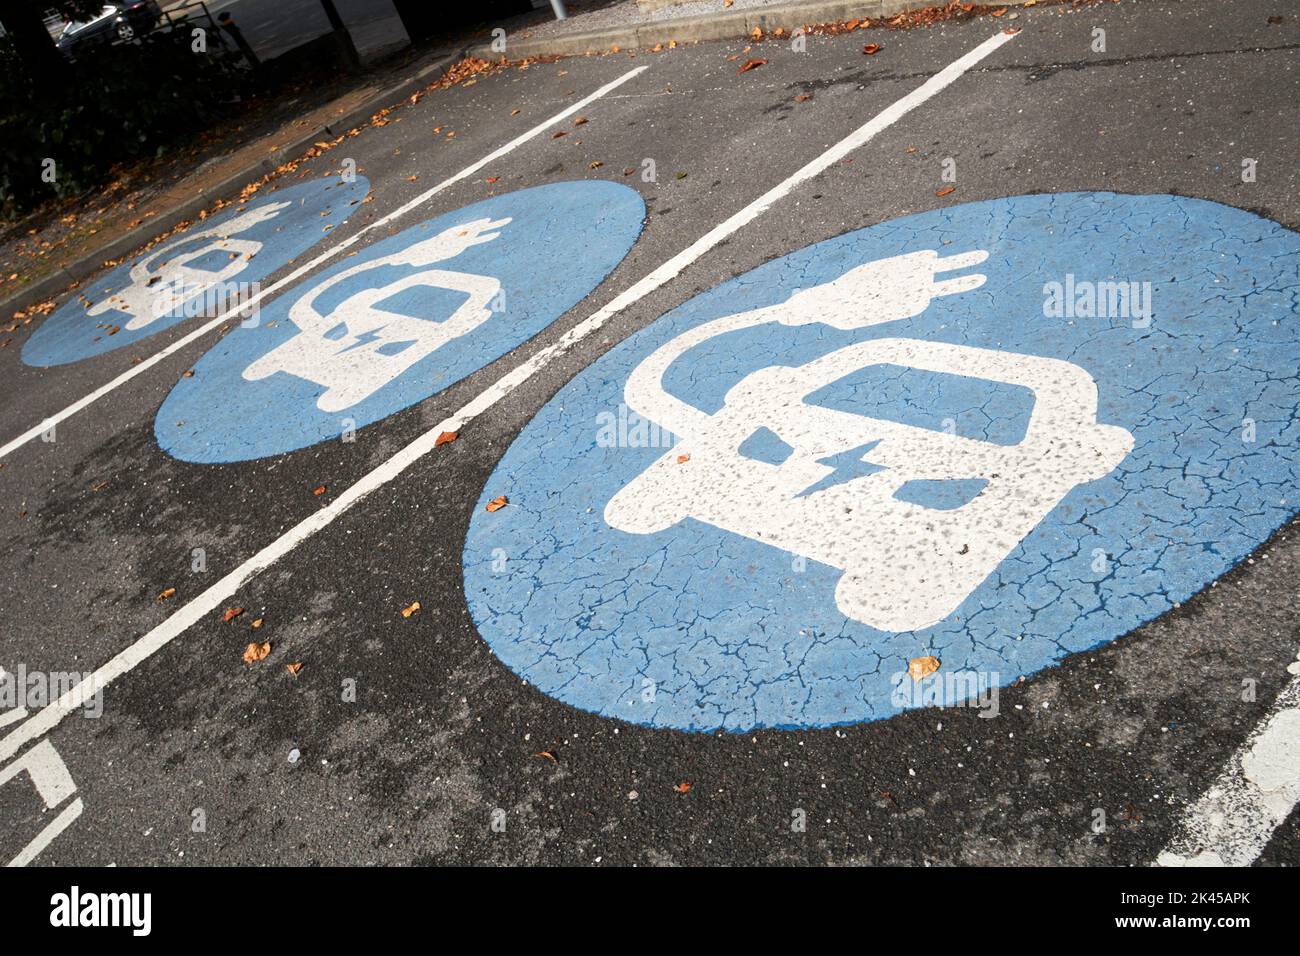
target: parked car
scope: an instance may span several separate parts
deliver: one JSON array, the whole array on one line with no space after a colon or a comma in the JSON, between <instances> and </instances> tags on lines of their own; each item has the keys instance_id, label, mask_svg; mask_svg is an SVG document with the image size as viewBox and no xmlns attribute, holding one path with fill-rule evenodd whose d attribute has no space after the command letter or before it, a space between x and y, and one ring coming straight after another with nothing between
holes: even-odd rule
<instances>
[{"instance_id":1,"label":"parked car","mask_svg":"<svg viewBox=\"0 0 1300 956\"><path fill-rule=\"evenodd\" d=\"M99 42L130 41L152 29L162 16L157 0L135 0L131 2L104 5L98 15L87 21L67 21L56 41L58 48L68 55L78 46Z\"/></svg>"}]
</instances>

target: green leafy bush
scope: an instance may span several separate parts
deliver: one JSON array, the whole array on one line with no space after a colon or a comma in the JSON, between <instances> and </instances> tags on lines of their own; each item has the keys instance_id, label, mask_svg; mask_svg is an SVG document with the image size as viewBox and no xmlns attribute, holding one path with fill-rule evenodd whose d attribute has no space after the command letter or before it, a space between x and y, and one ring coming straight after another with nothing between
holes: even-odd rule
<instances>
[{"instance_id":1,"label":"green leafy bush","mask_svg":"<svg viewBox=\"0 0 1300 956\"><path fill-rule=\"evenodd\" d=\"M103 44L76 49L76 61L68 64L65 80L54 89L45 89L27 77L12 50L0 39L0 205L9 216L57 196L76 195L106 180L114 164L159 153L172 144L189 139L220 114L236 97L246 81L224 50L194 52L189 29L152 32L139 43ZM43 161L49 157L56 163L54 182L42 181Z\"/></svg>"}]
</instances>

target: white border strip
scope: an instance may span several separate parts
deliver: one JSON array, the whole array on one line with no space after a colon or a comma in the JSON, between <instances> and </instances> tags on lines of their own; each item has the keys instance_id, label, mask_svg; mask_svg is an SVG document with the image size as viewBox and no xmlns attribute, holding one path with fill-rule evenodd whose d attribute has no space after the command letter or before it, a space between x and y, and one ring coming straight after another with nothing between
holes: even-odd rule
<instances>
[{"instance_id":1,"label":"white border strip","mask_svg":"<svg viewBox=\"0 0 1300 956\"><path fill-rule=\"evenodd\" d=\"M235 312L247 309L305 275L329 259L351 246L372 231L380 228L419 206L457 182L467 178L564 119L572 115L649 68L641 66L631 70L467 167L352 235L257 293L242 301L175 342L129 369L99 388L0 447L1 459L183 348L220 327Z\"/></svg>"},{"instance_id":2,"label":"white border strip","mask_svg":"<svg viewBox=\"0 0 1300 956\"><path fill-rule=\"evenodd\" d=\"M1300 799L1300 661L1287 668L1296 675L1282 691L1267 717L1256 727L1244 745L1231 756L1222 771L1201 798L1188 808L1177 836L1158 857L1154 865L1166 867L1237 867L1250 865L1269 843L1275 830L1288 818Z\"/></svg>"},{"instance_id":3,"label":"white border strip","mask_svg":"<svg viewBox=\"0 0 1300 956\"><path fill-rule=\"evenodd\" d=\"M235 594L241 585L349 510L357 502L389 482L434 449L437 438L443 431L457 431L609 320L614 315L674 278L688 265L806 181L820 173L916 107L929 100L1002 45L1014 38L1015 34L999 33L979 45L715 228L544 349L501 378L449 418L432 427L384 463L365 475L327 506L315 512L187 603L84 680L100 689L134 668ZM0 739L0 763L10 758L25 744L46 734L83 703L78 684Z\"/></svg>"}]
</instances>

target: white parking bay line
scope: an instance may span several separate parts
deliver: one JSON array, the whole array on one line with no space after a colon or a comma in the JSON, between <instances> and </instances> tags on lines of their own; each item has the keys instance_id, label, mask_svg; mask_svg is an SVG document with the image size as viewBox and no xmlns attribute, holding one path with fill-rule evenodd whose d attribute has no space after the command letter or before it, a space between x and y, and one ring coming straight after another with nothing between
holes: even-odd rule
<instances>
[{"instance_id":1,"label":"white parking bay line","mask_svg":"<svg viewBox=\"0 0 1300 956\"><path fill-rule=\"evenodd\" d=\"M1300 800L1300 659L1288 668L1294 676L1277 699L1266 718L1254 730L1243 746L1235 752L1206 792L1186 812L1178 835L1155 860L1155 865L1169 867L1248 867L1261 853L1277 828L1287 819Z\"/></svg>"},{"instance_id":2,"label":"white parking bay line","mask_svg":"<svg viewBox=\"0 0 1300 956\"><path fill-rule=\"evenodd\" d=\"M516 367L451 416L414 440L398 453L355 483L326 507L315 512L189 602L82 681L100 689L134 668L232 596L245 582L343 514L363 498L388 483L435 448L438 436L445 431L457 431L587 336L598 330L614 315L676 277L684 268L806 181L820 173L916 107L929 100L1015 35L1001 32L973 49L703 236L558 339ZM11 757L27 743L48 733L65 717L84 703L77 685L0 739L0 763Z\"/></svg>"},{"instance_id":3,"label":"white parking bay line","mask_svg":"<svg viewBox=\"0 0 1300 956\"><path fill-rule=\"evenodd\" d=\"M150 357L131 367L127 371L0 447L0 459L46 432L52 427L65 420L200 338L217 329L235 312L246 310L295 281L354 244L369 233L382 227L411 211L454 184L471 176L491 163L645 71L649 66L640 66L629 71L519 136L340 242L272 284L224 311L216 317Z\"/></svg>"}]
</instances>

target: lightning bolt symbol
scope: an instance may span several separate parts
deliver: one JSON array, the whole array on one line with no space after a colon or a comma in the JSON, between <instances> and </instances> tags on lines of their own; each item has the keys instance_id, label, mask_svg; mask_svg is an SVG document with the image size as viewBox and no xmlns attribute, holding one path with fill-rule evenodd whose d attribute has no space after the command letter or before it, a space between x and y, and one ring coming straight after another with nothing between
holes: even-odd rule
<instances>
[{"instance_id":1,"label":"lightning bolt symbol","mask_svg":"<svg viewBox=\"0 0 1300 956\"><path fill-rule=\"evenodd\" d=\"M818 464L825 465L834 469L831 473L803 490L795 497L800 498L879 471L885 470L886 466L881 466L865 460L865 455L881 441L876 439L863 445L817 460Z\"/></svg>"},{"instance_id":2,"label":"lightning bolt symbol","mask_svg":"<svg viewBox=\"0 0 1300 956\"><path fill-rule=\"evenodd\" d=\"M373 341L381 337L382 329L378 329L362 333L356 336L356 341L336 354L342 354L355 349L360 348Z\"/></svg>"}]
</instances>

